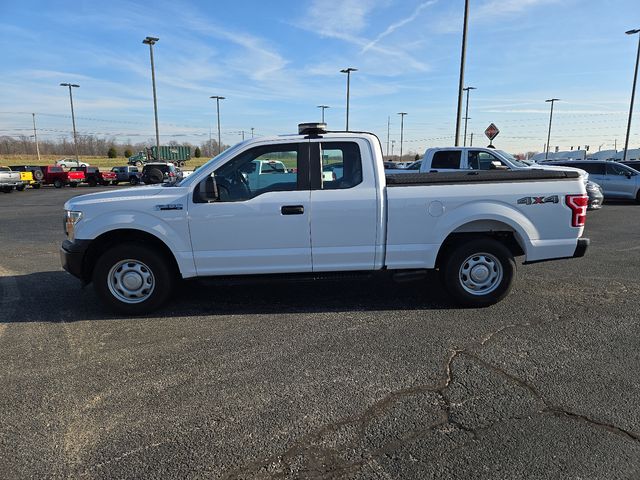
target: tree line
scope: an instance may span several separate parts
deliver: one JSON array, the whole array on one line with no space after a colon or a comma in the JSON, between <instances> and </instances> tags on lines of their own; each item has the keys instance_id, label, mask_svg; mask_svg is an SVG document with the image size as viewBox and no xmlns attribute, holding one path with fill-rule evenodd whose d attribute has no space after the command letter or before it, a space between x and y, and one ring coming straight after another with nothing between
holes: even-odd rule
<instances>
[{"instance_id":1,"label":"tree line","mask_svg":"<svg viewBox=\"0 0 640 480\"><path fill-rule=\"evenodd\" d=\"M84 156L102 156L114 158L123 156L127 157L155 144L155 139L150 138L145 142L119 141L113 138L98 137L91 135L78 135L77 139L78 147L78 154ZM0 136L0 155L23 154L36 154L36 146L33 137L25 135L15 137L9 136ZM54 140L50 139L38 140L39 154L46 155L75 156L75 148L73 140L65 137ZM218 142L212 139L211 144L207 141L198 145L187 142L181 143L170 141L165 145L176 146L182 145L192 147L192 156L199 152L203 157L212 157L218 153ZM223 144L222 149L229 148Z\"/></svg>"}]
</instances>

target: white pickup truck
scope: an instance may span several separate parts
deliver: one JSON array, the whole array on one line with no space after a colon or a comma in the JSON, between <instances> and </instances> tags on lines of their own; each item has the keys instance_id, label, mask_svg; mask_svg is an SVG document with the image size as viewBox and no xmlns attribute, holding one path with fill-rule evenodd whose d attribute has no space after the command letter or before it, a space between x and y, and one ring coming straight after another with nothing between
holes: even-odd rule
<instances>
[{"instance_id":1,"label":"white pickup truck","mask_svg":"<svg viewBox=\"0 0 640 480\"><path fill-rule=\"evenodd\" d=\"M86 284L92 282L100 298L111 308L124 314L141 314L158 307L169 297L175 280L211 276L226 278L253 275L295 275L315 278L383 272L402 278L418 277L429 269L438 269L454 302L468 306L486 306L503 299L509 291L515 276L515 257L524 255L524 263L583 256L589 243L583 234L587 201L585 187L575 171L510 170L462 172L385 176L380 142L374 134L363 133L326 132L322 124L300 124L299 135L251 139L230 148L175 185L146 186L74 197L65 204L65 239L60 252L63 267ZM253 186L249 163L272 158L288 158L289 171L271 173L267 186ZM332 171L331 181L323 172Z\"/></svg>"},{"instance_id":2,"label":"white pickup truck","mask_svg":"<svg viewBox=\"0 0 640 480\"><path fill-rule=\"evenodd\" d=\"M422 173L467 170L482 170L529 169L533 168L555 170L557 168L548 166L525 162L521 161L504 151L480 147L441 147L427 149L421 161L415 162L405 169L394 169L386 170L386 174L403 174L420 172Z\"/></svg>"}]
</instances>

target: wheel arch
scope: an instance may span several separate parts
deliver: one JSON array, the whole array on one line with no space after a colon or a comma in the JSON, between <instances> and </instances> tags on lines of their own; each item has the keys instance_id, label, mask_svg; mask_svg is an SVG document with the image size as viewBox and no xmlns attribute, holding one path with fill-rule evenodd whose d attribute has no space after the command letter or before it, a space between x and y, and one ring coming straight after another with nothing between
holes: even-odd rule
<instances>
[{"instance_id":1,"label":"wheel arch","mask_svg":"<svg viewBox=\"0 0 640 480\"><path fill-rule=\"evenodd\" d=\"M451 231L442 242L437 254L435 264L436 268L440 267L448 252L461 243L472 239L481 238L491 238L498 241L507 247L514 257L521 256L526 254L526 242L522 235L524 235L508 223L498 220L490 220L477 220L471 221L459 226Z\"/></svg>"},{"instance_id":2,"label":"wheel arch","mask_svg":"<svg viewBox=\"0 0 640 480\"><path fill-rule=\"evenodd\" d=\"M86 284L90 283L96 263L102 254L114 245L133 242L155 249L161 253L165 258L169 259L171 269L176 276L181 274L178 262L173 252L166 243L156 236L148 232L137 229L124 229L119 229L111 230L100 235L93 240L85 253L82 271L82 281Z\"/></svg>"}]
</instances>

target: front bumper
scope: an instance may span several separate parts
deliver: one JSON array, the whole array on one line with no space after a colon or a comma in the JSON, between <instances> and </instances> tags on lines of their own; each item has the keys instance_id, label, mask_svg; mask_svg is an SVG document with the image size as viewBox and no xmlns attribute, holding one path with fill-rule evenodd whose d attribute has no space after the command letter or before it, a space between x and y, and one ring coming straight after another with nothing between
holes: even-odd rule
<instances>
[{"instance_id":1,"label":"front bumper","mask_svg":"<svg viewBox=\"0 0 640 480\"><path fill-rule=\"evenodd\" d=\"M63 269L86 283L83 273L84 273L84 263L85 255L90 243L90 240L76 240L73 242L65 240L60 249L60 258Z\"/></svg>"}]
</instances>

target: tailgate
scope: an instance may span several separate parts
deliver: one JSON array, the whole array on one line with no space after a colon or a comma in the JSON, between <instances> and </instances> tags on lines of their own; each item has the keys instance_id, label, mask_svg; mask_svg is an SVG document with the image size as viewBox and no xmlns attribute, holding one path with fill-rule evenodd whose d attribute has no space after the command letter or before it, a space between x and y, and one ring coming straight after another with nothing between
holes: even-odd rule
<instances>
[{"instance_id":1,"label":"tailgate","mask_svg":"<svg viewBox=\"0 0 640 480\"><path fill-rule=\"evenodd\" d=\"M78 171L69 171L68 173L67 171L69 181L80 181L84 180L85 177L84 172Z\"/></svg>"}]
</instances>

